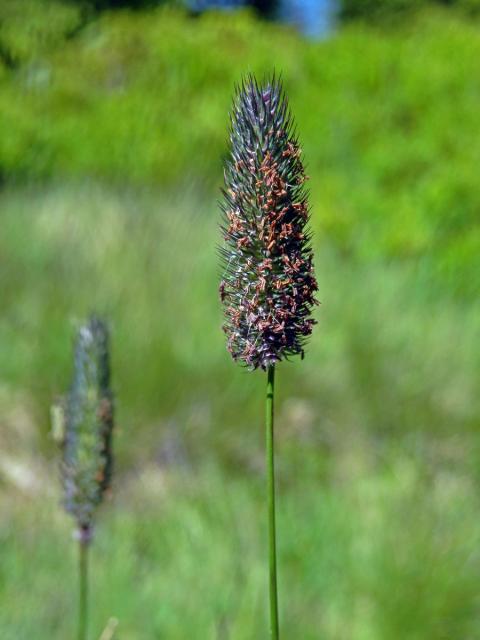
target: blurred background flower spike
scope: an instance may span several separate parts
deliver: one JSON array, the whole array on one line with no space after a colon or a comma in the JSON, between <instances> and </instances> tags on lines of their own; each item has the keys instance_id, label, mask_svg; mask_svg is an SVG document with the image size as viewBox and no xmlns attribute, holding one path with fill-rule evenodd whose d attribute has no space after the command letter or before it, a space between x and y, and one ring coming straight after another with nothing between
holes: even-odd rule
<instances>
[{"instance_id":1,"label":"blurred background flower spike","mask_svg":"<svg viewBox=\"0 0 480 640\"><path fill-rule=\"evenodd\" d=\"M56 433L62 432L62 475L64 490L64 506L76 521L76 537L79 543L79 567L80 589L78 640L85 640L87 631L88 569L88 550L93 532L94 515L111 483L113 459L112 453L113 401L110 386L109 335L105 322L93 314L85 325L79 328L75 344L73 381L64 406L63 430L57 425L62 420L61 409L54 412L57 424Z\"/></svg>"}]
</instances>

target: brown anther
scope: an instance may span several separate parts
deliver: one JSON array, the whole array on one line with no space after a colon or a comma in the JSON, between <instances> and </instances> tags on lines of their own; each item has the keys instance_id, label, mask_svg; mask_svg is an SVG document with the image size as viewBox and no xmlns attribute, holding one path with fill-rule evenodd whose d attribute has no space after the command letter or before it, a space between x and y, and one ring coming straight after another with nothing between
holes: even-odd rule
<instances>
[{"instance_id":1,"label":"brown anther","mask_svg":"<svg viewBox=\"0 0 480 640\"><path fill-rule=\"evenodd\" d=\"M265 277L261 276L258 280L256 287L257 292L261 292L265 291L266 285L266 281Z\"/></svg>"},{"instance_id":2,"label":"brown anther","mask_svg":"<svg viewBox=\"0 0 480 640\"><path fill-rule=\"evenodd\" d=\"M250 240L248 237L244 236L237 241L237 248L240 249L250 245Z\"/></svg>"}]
</instances>

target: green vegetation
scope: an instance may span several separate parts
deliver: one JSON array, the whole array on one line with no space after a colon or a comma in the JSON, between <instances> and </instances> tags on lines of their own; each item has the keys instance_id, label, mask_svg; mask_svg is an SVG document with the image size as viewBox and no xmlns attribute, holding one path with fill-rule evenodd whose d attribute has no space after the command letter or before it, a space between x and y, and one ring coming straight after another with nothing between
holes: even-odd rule
<instances>
[{"instance_id":1,"label":"green vegetation","mask_svg":"<svg viewBox=\"0 0 480 640\"><path fill-rule=\"evenodd\" d=\"M466 15L477 16L480 10L480 4L479 0L339 0L340 7L339 16L343 20L362 20L375 23L382 23L383 25L400 20L410 19L414 13L436 5L451 7L461 11Z\"/></svg>"},{"instance_id":2,"label":"green vegetation","mask_svg":"<svg viewBox=\"0 0 480 640\"><path fill-rule=\"evenodd\" d=\"M461 296L474 297L480 286L480 273L476 267L480 244L480 230L476 223L480 202L476 171L480 146L475 135L480 81L475 65L480 53L480 34L478 27L444 13L428 14L402 29L387 34L364 27L351 27L325 43L307 43L285 28L256 22L250 15L208 14L194 21L177 12L160 10L146 13L108 12L59 46L51 46L15 70L4 69L0 89L0 170L5 180L46 179L76 180L88 177L109 182L160 186L169 189L194 181L209 194L221 182L221 156L225 151L225 129L232 86L247 69L261 75L274 65L281 70L299 122L309 167L317 233L335 243L340 251L364 259L416 260L420 270L435 274L435 284Z\"/></svg>"},{"instance_id":3,"label":"green vegetation","mask_svg":"<svg viewBox=\"0 0 480 640\"><path fill-rule=\"evenodd\" d=\"M289 489L283 484L279 511L282 630L286 638L353 640L376 640L474 638L478 633L478 504L478 494L464 477L447 470L427 479L422 468L404 451L390 468L366 470L363 450L356 456L336 457L338 476L335 483L321 483L315 474L308 474L297 465ZM146 465L124 484L111 514L107 514L92 551L92 581L96 589L91 637L98 638L110 615L120 618L119 637L129 640L243 638L261 639L268 636L265 608L265 541L257 524L263 521L263 478L251 473L240 479L217 474L211 469L189 473L189 479L166 477L155 466ZM9 577L2 584L1 633L5 640L33 637L43 640L72 638L75 611L71 601L71 580L76 564L66 525L55 504L41 507L25 499L9 505L10 533L2 532L2 572ZM310 469L319 462L309 453L302 460ZM283 458L288 446L285 442L281 451Z\"/></svg>"},{"instance_id":4,"label":"green vegetation","mask_svg":"<svg viewBox=\"0 0 480 640\"><path fill-rule=\"evenodd\" d=\"M56 506L60 496L51 450L45 463L35 433L39 425L46 425L50 396L62 391L69 374L69 344L74 324L94 306L113 318L114 385L117 392L117 485L113 512L104 511L98 527L92 583L95 594L92 629L99 633L110 615L118 617L125 640L179 639L193 628L197 640L221 637L229 628L232 639L263 638L267 635L264 501L262 404L265 379L232 366L219 332L220 310L216 297L216 208L188 195L174 201L159 193L118 192L90 185L6 192L1 199L3 226L0 249L8 269L2 280L5 310L0 327L2 374L2 474L7 483L2 494L1 638L63 639L71 634L72 584L76 563L67 534L70 522ZM282 625L286 637L389 640L475 637L478 632L477 602L480 442L478 434L480 358L476 343L480 326L479 304L433 294L420 283L416 264L354 263L317 236L317 264L323 304L318 315L320 321L303 364L283 366L278 379L279 572ZM28 483L32 466L36 481Z\"/></svg>"},{"instance_id":5,"label":"green vegetation","mask_svg":"<svg viewBox=\"0 0 480 640\"><path fill-rule=\"evenodd\" d=\"M72 524L58 507L60 491L53 444L48 436L48 406L70 378L70 346L75 327L92 309L112 319L113 384L117 397L117 481L112 504L99 519L92 575L92 640L99 637L110 616L117 617L122 640L257 640L267 637L266 598L262 405L265 379L231 365L220 330L221 313L217 295L217 197L231 89L243 72L282 69L308 159L320 296L319 322L303 363L283 366L278 376L278 494L280 605L284 637L294 640L469 640L479 636L480 462L480 312L478 255L480 250L477 116L480 81L476 65L480 48L479 27L445 12L420 14L412 24L387 32L351 25L326 42L305 42L286 28L256 22L250 15L208 15L192 21L180 13L161 11L150 13L109 12L66 39L42 41L33 55L28 47L0 71L0 165L5 185L1 194L0 437L0 638L7 640L65 640L73 635L76 556L67 535Z\"/></svg>"}]
</instances>

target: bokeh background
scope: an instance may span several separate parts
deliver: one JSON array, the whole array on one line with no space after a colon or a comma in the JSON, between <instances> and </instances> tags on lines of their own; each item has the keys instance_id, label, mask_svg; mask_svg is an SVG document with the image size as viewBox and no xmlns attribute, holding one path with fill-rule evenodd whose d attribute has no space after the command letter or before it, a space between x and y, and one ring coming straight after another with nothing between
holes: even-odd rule
<instances>
[{"instance_id":1,"label":"bokeh background","mask_svg":"<svg viewBox=\"0 0 480 640\"><path fill-rule=\"evenodd\" d=\"M71 522L59 506L58 456L49 428L49 404L69 388L73 334L90 310L104 314L111 326L117 421L115 487L100 514L93 551L91 639L97 639L112 616L120 621L115 637L124 640L260 640L267 636L266 516L264 507L263 375L236 367L226 354L217 291L218 200L232 88L246 72L281 72L297 120L309 173L317 273L322 304L305 360L282 364L278 371L277 434L280 594L283 635L290 640L473 640L480 637L480 114L480 1L364 0L259 2L248 7L239 2L170 3L121 1L4 0L0 5L0 633L2 640L63 640L74 637L76 597L76 555Z\"/></svg>"}]
</instances>

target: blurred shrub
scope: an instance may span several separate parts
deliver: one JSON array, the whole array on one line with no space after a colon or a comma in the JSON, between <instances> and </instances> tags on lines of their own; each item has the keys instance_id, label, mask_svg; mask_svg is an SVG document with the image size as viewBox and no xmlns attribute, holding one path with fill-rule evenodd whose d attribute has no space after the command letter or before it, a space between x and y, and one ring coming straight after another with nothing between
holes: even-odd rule
<instances>
[{"instance_id":1,"label":"blurred shrub","mask_svg":"<svg viewBox=\"0 0 480 640\"><path fill-rule=\"evenodd\" d=\"M468 14L474 16L480 15L480 0L456 0L458 6Z\"/></svg>"},{"instance_id":2,"label":"blurred shrub","mask_svg":"<svg viewBox=\"0 0 480 640\"><path fill-rule=\"evenodd\" d=\"M90 7L96 11L101 11L111 9L117 9L128 8L136 10L139 9L151 8L165 4L173 6L181 6L185 4L185 0L69 0L72 2Z\"/></svg>"},{"instance_id":3,"label":"blurred shrub","mask_svg":"<svg viewBox=\"0 0 480 640\"><path fill-rule=\"evenodd\" d=\"M438 5L442 5L457 9L468 15L476 15L480 13L480 0L339 0L339 12L340 18L344 20L359 19L383 24L391 22L410 16L413 11L422 10L429 6Z\"/></svg>"},{"instance_id":4,"label":"blurred shrub","mask_svg":"<svg viewBox=\"0 0 480 640\"><path fill-rule=\"evenodd\" d=\"M432 0L340 0L340 17L347 20L363 18L361 19L376 21L380 20L383 21L392 20L402 16L407 12L423 7L432 2Z\"/></svg>"},{"instance_id":5,"label":"blurred shrub","mask_svg":"<svg viewBox=\"0 0 480 640\"><path fill-rule=\"evenodd\" d=\"M37 0L17 0L13 1L0 3L0 59L9 66L14 67L23 62L34 59L55 45L61 45L69 34L73 33L81 22L82 16L82 9L80 5L67 4L59 0L45 0L41 2Z\"/></svg>"},{"instance_id":6,"label":"blurred shrub","mask_svg":"<svg viewBox=\"0 0 480 640\"><path fill-rule=\"evenodd\" d=\"M233 84L249 69L261 75L271 70L272 60L283 73L304 141L315 214L313 223L319 238L328 237L343 255L354 256L360 261L379 259L415 261L420 271L434 268L439 285L461 296L477 296L480 281L475 259L480 249L478 222L480 199L475 170L480 149L476 136L480 82L475 63L480 53L480 34L475 25L445 12L428 12L388 35L360 24L347 27L325 42L306 41L285 27L257 21L251 13L207 13L194 20L171 8L139 12L106 12L69 38L66 34L79 15L62 5L49 4L52 15L46 30L23 27L33 46L15 45L17 68L0 70L0 172L4 180L93 178L105 181L172 188L194 180L207 194L219 186Z\"/></svg>"}]
</instances>

